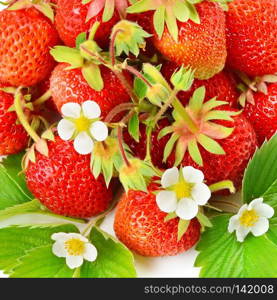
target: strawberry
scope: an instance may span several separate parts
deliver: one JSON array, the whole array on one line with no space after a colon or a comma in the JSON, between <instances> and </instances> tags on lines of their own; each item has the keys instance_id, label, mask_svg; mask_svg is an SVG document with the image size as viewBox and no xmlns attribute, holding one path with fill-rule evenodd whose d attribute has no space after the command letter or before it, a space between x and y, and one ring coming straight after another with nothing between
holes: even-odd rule
<instances>
[{"instance_id":1,"label":"strawberry","mask_svg":"<svg viewBox=\"0 0 277 300\"><path fill-rule=\"evenodd\" d=\"M229 9L226 15L227 41L228 57L227 61L230 66L243 72L244 72L250 76L261 76L267 74L273 74L277 72L277 38L277 7L276 0L258 0L254 1L250 0L235 0L229 4Z\"/></svg>"},{"instance_id":2,"label":"strawberry","mask_svg":"<svg viewBox=\"0 0 277 300\"><path fill-rule=\"evenodd\" d=\"M204 173L206 182L209 185L224 180L232 180L236 188L240 188L245 168L255 151L257 146L257 141L255 132L250 123L242 113L238 115L233 117L234 123L226 120L219 120L215 123L228 127L234 127L233 132L226 138L218 140L217 141L225 152L225 154L218 155L207 151L200 144L199 148L203 161L203 165L201 166L194 161L190 155L186 153L181 163L184 166L192 166L200 170ZM175 157L174 153L170 155L168 162L168 166L174 166ZM220 109L229 109L225 105ZM230 110L235 111L235 110L229 108Z\"/></svg>"},{"instance_id":3,"label":"strawberry","mask_svg":"<svg viewBox=\"0 0 277 300\"><path fill-rule=\"evenodd\" d=\"M114 229L117 237L130 249L143 256L163 256L176 255L189 249L195 245L199 238L200 234L200 225L196 218L192 220L186 232L179 241L177 237L178 227L178 218L176 218L166 222L164 220L167 214L161 211L156 204L156 197L152 192L157 190L157 185L152 183L148 188L148 193L140 191L130 190L123 195L117 206L114 224Z\"/></svg>"},{"instance_id":4,"label":"strawberry","mask_svg":"<svg viewBox=\"0 0 277 300\"><path fill-rule=\"evenodd\" d=\"M17 116L15 112L8 112L9 108L13 105L14 99L13 95L0 90L0 155L6 155L15 154L26 148L28 143L28 134L24 129L22 125L16 123L17 121ZM1 89L5 86L0 85Z\"/></svg>"},{"instance_id":5,"label":"strawberry","mask_svg":"<svg viewBox=\"0 0 277 300\"><path fill-rule=\"evenodd\" d=\"M239 94L236 88L236 81L231 72L224 70L207 80L203 80L195 79L192 86L190 90L186 92L182 91L178 93L178 97L182 104L186 105L196 89L204 85L206 89L205 101L212 99L213 97L217 97L217 99L229 102L232 107L237 107L237 101ZM179 67L174 63L169 61L163 63L161 71L164 76L169 82L172 75Z\"/></svg>"},{"instance_id":6,"label":"strawberry","mask_svg":"<svg viewBox=\"0 0 277 300\"><path fill-rule=\"evenodd\" d=\"M96 14L87 21L87 17L91 7L95 2L101 2L97 0L93 0L86 4L82 4L82 0L58 0L56 12L55 23L57 29L61 38L66 45L71 47L75 46L75 41L78 35L83 32L88 32L92 26L97 21L101 23L100 27L96 34L95 39L98 44L104 49L109 45L109 37L111 33L112 27L120 20L119 15L116 10L113 15L107 22L103 22L103 8L98 13L96 8Z\"/></svg>"},{"instance_id":7,"label":"strawberry","mask_svg":"<svg viewBox=\"0 0 277 300\"><path fill-rule=\"evenodd\" d=\"M50 79L50 87L52 94L53 100L59 111L60 111L63 104L70 102L82 103L88 100L92 100L98 103L101 109L104 118L113 108L119 104L130 101L129 96L115 75L109 69L104 66L100 66L102 76L104 84L104 88L100 91L96 91L90 87L84 78L80 69L65 70L69 65L62 63L56 66ZM130 77L127 78L131 81Z\"/></svg>"},{"instance_id":8,"label":"strawberry","mask_svg":"<svg viewBox=\"0 0 277 300\"><path fill-rule=\"evenodd\" d=\"M167 119L163 119L158 123L158 127L152 133L151 146L152 144L151 151L151 156L153 164L157 167L163 169L165 166L162 161L163 161L163 154L165 146L169 138L165 137L158 139L158 135L161 129L169 125L169 121ZM137 143L130 135L126 130L124 133L124 141L130 148L135 156L141 159L145 159L146 153L146 143L147 139L146 132L146 127L144 124L140 124L140 139Z\"/></svg>"},{"instance_id":9,"label":"strawberry","mask_svg":"<svg viewBox=\"0 0 277 300\"><path fill-rule=\"evenodd\" d=\"M265 141L265 139L269 140L277 130L277 83L268 84L267 90L267 94L260 92L253 93L254 103L247 102L245 107L244 112L246 116L249 120L257 134L258 141L260 145Z\"/></svg>"},{"instance_id":10,"label":"strawberry","mask_svg":"<svg viewBox=\"0 0 277 300\"><path fill-rule=\"evenodd\" d=\"M175 0L170 3L167 1L146 1L142 0L137 2L126 10L130 13L136 13L151 10L156 10L153 17L149 18L149 22L152 27L153 41L154 45L165 57L179 65L189 66L196 70L194 75L199 79L207 79L213 76L224 68L227 53L226 48L225 23L225 17L224 12L218 3L206 1L193 5L188 1L181 3ZM160 10L163 6L164 11Z\"/></svg>"},{"instance_id":11,"label":"strawberry","mask_svg":"<svg viewBox=\"0 0 277 300\"><path fill-rule=\"evenodd\" d=\"M112 189L106 187L105 182L101 174L96 180L91 172L90 165L90 155L80 155L74 149L72 142L62 140L56 136L54 142L48 142L49 156L47 157L37 152L35 163L29 162L26 172L27 185L36 198L50 210L59 215L82 218L88 218L106 210L112 199Z\"/></svg>"},{"instance_id":12,"label":"strawberry","mask_svg":"<svg viewBox=\"0 0 277 300\"><path fill-rule=\"evenodd\" d=\"M0 41L1 45L0 52L0 81L13 86L30 86L34 85L48 77L55 63L49 52L50 48L56 45L59 41L58 34L51 21L35 8L31 7L30 8L17 10L10 10L6 9L0 12L0 21L1 25L0 32Z\"/></svg>"}]
</instances>

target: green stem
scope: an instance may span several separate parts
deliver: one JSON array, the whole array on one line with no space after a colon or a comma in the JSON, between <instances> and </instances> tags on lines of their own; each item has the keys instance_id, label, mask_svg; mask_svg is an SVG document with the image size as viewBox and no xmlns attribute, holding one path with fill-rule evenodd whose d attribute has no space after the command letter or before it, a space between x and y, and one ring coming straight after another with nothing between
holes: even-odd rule
<instances>
[{"instance_id":1,"label":"green stem","mask_svg":"<svg viewBox=\"0 0 277 300\"><path fill-rule=\"evenodd\" d=\"M209 188L213 193L221 190L227 189L231 192L229 193L234 193L236 192L233 182L229 180L223 180L225 181L221 181L216 183L209 186Z\"/></svg>"},{"instance_id":2,"label":"green stem","mask_svg":"<svg viewBox=\"0 0 277 300\"><path fill-rule=\"evenodd\" d=\"M110 59L111 59L112 66L114 66L116 62L115 45L115 40L118 33L123 32L121 31L123 30L119 29L117 30L112 34L109 48Z\"/></svg>"},{"instance_id":3,"label":"green stem","mask_svg":"<svg viewBox=\"0 0 277 300\"><path fill-rule=\"evenodd\" d=\"M34 107L35 106L39 106L41 105L51 98L52 94L51 95L51 91L50 89L46 92L40 97L33 102Z\"/></svg>"},{"instance_id":4,"label":"green stem","mask_svg":"<svg viewBox=\"0 0 277 300\"><path fill-rule=\"evenodd\" d=\"M145 161L151 162L152 163L151 151L151 147L152 145L151 140L153 129L152 125L150 128L147 128L147 135L146 148L146 152Z\"/></svg>"},{"instance_id":5,"label":"green stem","mask_svg":"<svg viewBox=\"0 0 277 300\"><path fill-rule=\"evenodd\" d=\"M110 123L114 118L115 116L124 111L130 110L130 109L134 108L134 104L132 103L122 103L118 105L113 109L112 109L106 117L105 120L106 123Z\"/></svg>"},{"instance_id":6,"label":"green stem","mask_svg":"<svg viewBox=\"0 0 277 300\"><path fill-rule=\"evenodd\" d=\"M24 100L24 99L20 91L20 89L19 88L15 95L14 101L14 105L17 116L21 124L30 136L34 141L34 142L38 142L40 139L40 137L38 135L32 128L28 122L25 115L22 107L22 103Z\"/></svg>"},{"instance_id":7,"label":"green stem","mask_svg":"<svg viewBox=\"0 0 277 300\"><path fill-rule=\"evenodd\" d=\"M141 74L138 70L133 67L129 65L127 65L123 68L128 71L135 76L141 80L150 88L152 87L152 85L143 74Z\"/></svg>"}]
</instances>

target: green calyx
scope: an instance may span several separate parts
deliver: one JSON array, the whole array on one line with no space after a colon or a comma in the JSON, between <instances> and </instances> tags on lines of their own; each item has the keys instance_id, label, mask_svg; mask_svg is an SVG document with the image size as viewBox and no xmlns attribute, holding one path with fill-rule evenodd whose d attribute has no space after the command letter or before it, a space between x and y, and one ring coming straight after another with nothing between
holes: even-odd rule
<instances>
[{"instance_id":1,"label":"green calyx","mask_svg":"<svg viewBox=\"0 0 277 300\"><path fill-rule=\"evenodd\" d=\"M115 176L124 163L119 149L118 140L114 137L110 136L103 142L95 142L94 147L91 157L91 168L93 175L97 180L100 174L103 174L107 187L108 187L113 176ZM126 153L131 152L127 145L124 145Z\"/></svg>"},{"instance_id":2,"label":"green calyx","mask_svg":"<svg viewBox=\"0 0 277 300\"><path fill-rule=\"evenodd\" d=\"M66 70L81 68L83 76L91 88L97 91L101 91L103 89L104 85L103 79L101 75L100 64L102 64L101 55L100 56L101 49L93 39L97 29L100 23L95 23L92 28L89 35L89 39L86 39L86 34L82 33L77 37L76 42L76 48L72 48L65 46L56 46L50 50L50 54L53 56L56 61L62 63L66 63L70 65Z\"/></svg>"},{"instance_id":3,"label":"green calyx","mask_svg":"<svg viewBox=\"0 0 277 300\"><path fill-rule=\"evenodd\" d=\"M102 19L103 22L108 22L113 16L116 10L121 18L125 18L126 16L126 9L128 6L128 0L93 0L95 1L89 0L82 0L82 4L86 4L91 3L88 9L87 17L86 20L87 22L91 19L96 16L103 10Z\"/></svg>"},{"instance_id":4,"label":"green calyx","mask_svg":"<svg viewBox=\"0 0 277 300\"><path fill-rule=\"evenodd\" d=\"M225 110L216 110L217 107L227 104L227 102L219 101L214 98L204 103L205 93L205 87L203 86L196 90L190 100L188 105L184 108L187 114L197 127L195 131L190 130L188 126L189 124L182 114L181 114L174 108L173 115L175 121L172 126L165 127L160 131L159 138L171 134L171 136L164 150L164 161L166 161L175 147L175 166L178 166L182 161L187 150L192 158L198 165L203 166L203 160L198 145L199 144L208 152L219 155L224 155L225 151L216 140L220 139L224 139L231 135L234 129L220 125L214 122L216 120L227 120L233 122L232 116L239 114L240 112L229 111Z\"/></svg>"},{"instance_id":5,"label":"green calyx","mask_svg":"<svg viewBox=\"0 0 277 300\"><path fill-rule=\"evenodd\" d=\"M54 22L54 12L51 6L51 4L43 0L19 0L15 2L13 1L8 1L7 4L12 3L7 9L10 10L16 10L25 9L33 7L35 8L48 18L53 22Z\"/></svg>"},{"instance_id":6,"label":"green calyx","mask_svg":"<svg viewBox=\"0 0 277 300\"><path fill-rule=\"evenodd\" d=\"M155 171L151 165L141 160L136 158L132 158L131 160L130 158L128 165L124 165L120 167L119 172L119 178L126 192L130 189L134 190L138 190L142 191L147 192L147 186L153 176L157 175Z\"/></svg>"},{"instance_id":7,"label":"green calyx","mask_svg":"<svg viewBox=\"0 0 277 300\"><path fill-rule=\"evenodd\" d=\"M179 30L177 21L184 23L190 20L197 24L200 24L200 20L195 4L201 3L204 0L141 0L135 2L132 6L128 7L127 12L130 13L139 13L147 11L154 11L153 21L155 30L159 38L161 39L166 25L169 32L175 41L178 42L178 38ZM233 0L210 0L214 2L217 2L226 9L228 8L227 3Z\"/></svg>"},{"instance_id":8,"label":"green calyx","mask_svg":"<svg viewBox=\"0 0 277 300\"><path fill-rule=\"evenodd\" d=\"M112 39L114 39L114 43L116 50L116 55L118 56L124 53L128 55L131 53L138 57L139 51L140 53L140 48L144 48L146 44L144 39L152 36L143 30L141 26L136 23L125 20L122 20L116 24L113 28L112 35Z\"/></svg>"}]
</instances>

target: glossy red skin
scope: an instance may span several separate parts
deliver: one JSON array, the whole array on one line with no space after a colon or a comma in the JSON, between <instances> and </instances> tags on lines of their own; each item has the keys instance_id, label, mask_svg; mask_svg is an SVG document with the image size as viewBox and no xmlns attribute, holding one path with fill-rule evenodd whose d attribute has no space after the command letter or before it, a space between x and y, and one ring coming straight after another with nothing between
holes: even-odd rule
<instances>
[{"instance_id":1,"label":"glossy red skin","mask_svg":"<svg viewBox=\"0 0 277 300\"><path fill-rule=\"evenodd\" d=\"M104 83L104 88L100 92L96 91L89 86L82 74L81 69L65 70L68 65L63 63L57 65L53 71L50 80L50 87L52 94L53 101L57 107L58 111L60 111L63 104L70 102L82 103L88 100L92 100L98 103L102 112L101 116L104 117L118 104L130 102L130 98L118 79L108 68L101 66L101 72ZM127 76L126 79L131 81L131 77Z\"/></svg>"},{"instance_id":2,"label":"glossy red skin","mask_svg":"<svg viewBox=\"0 0 277 300\"><path fill-rule=\"evenodd\" d=\"M190 90L186 92L178 92L178 98L182 103L183 105L187 105L194 91L201 86L205 86L206 90L205 102L215 97L219 100L229 102L231 107L237 107L237 102L239 94L236 87L236 81L231 72L224 70L207 80L203 80L195 79L192 86ZM175 63L168 61L163 63L161 71L165 78L170 82L170 79L173 74L179 67Z\"/></svg>"},{"instance_id":3,"label":"glossy red skin","mask_svg":"<svg viewBox=\"0 0 277 300\"><path fill-rule=\"evenodd\" d=\"M49 19L33 8L14 11L6 10L0 12L0 42L1 46L0 51L0 81L11 86L30 86L34 85L48 77L55 64L53 57L49 53L50 48L54 47L59 41L58 33Z\"/></svg>"},{"instance_id":4,"label":"glossy red skin","mask_svg":"<svg viewBox=\"0 0 277 300\"><path fill-rule=\"evenodd\" d=\"M16 125L17 117L16 112L8 112L8 109L13 105L14 101L13 95L4 92L0 90L0 155L6 155L15 154L23 150L27 147L28 141L28 136L25 130L21 124ZM1 88L4 87L0 85Z\"/></svg>"},{"instance_id":5,"label":"glossy red skin","mask_svg":"<svg viewBox=\"0 0 277 300\"><path fill-rule=\"evenodd\" d=\"M234 127L233 133L227 138L217 141L222 147L226 154L224 155L219 155L213 154L207 151L200 145L199 146L203 161L203 165L202 167L195 163L187 152L182 162L182 166L192 166L200 170L204 173L206 184L209 185L224 180L231 180L238 190L241 186L244 172L247 165L254 153L257 147L257 140L255 132L250 123L242 113L240 115L233 117L234 123L227 121L217 121L217 123L228 127ZM174 151L168 159L168 167L173 167L175 159ZM224 190L223 194L225 194Z\"/></svg>"},{"instance_id":6,"label":"glossy red skin","mask_svg":"<svg viewBox=\"0 0 277 300\"><path fill-rule=\"evenodd\" d=\"M273 83L268 85L268 94L266 95L260 92L254 94L254 98L255 104L247 103L245 107L244 112L247 117L251 123L257 135L260 146L266 139L268 140L274 135L277 130L277 83Z\"/></svg>"},{"instance_id":7,"label":"glossy red skin","mask_svg":"<svg viewBox=\"0 0 277 300\"><path fill-rule=\"evenodd\" d=\"M277 16L277 4L276 0L235 0L229 3L229 9L226 13L227 42L228 56L227 62L231 67L239 70L251 76L260 76L266 74L273 74L277 72Z\"/></svg>"},{"instance_id":8,"label":"glossy red skin","mask_svg":"<svg viewBox=\"0 0 277 300\"><path fill-rule=\"evenodd\" d=\"M153 184L149 185L149 192L147 193L139 191L130 190L127 195L125 192L117 206L115 215L114 228L117 237L122 242L130 249L141 255L153 257L162 256L173 256L188 250L196 244L200 236L200 225L196 218L191 221L187 231L178 243L177 239L178 225L179 217L164 223L164 219L167 214L161 211L156 204L156 196L151 191L156 190L157 186Z\"/></svg>"},{"instance_id":9,"label":"glossy red skin","mask_svg":"<svg viewBox=\"0 0 277 300\"><path fill-rule=\"evenodd\" d=\"M195 77L199 79L208 79L212 77L223 69L225 64L227 53L226 47L225 24L225 16L223 11L217 3L207 1L203 1L195 6L200 17L201 24L196 24L190 20L184 23L178 22L179 32L179 40L177 44L169 33L166 26L161 40L158 36L153 28L151 33L154 33L154 46L169 60L174 62L178 65L191 66L195 71Z\"/></svg>"},{"instance_id":10,"label":"glossy red skin","mask_svg":"<svg viewBox=\"0 0 277 300\"><path fill-rule=\"evenodd\" d=\"M98 214L106 210L112 199L112 188L107 189L102 175L95 179L90 169L90 155L80 155L75 150L72 142L62 140L56 136L56 142L48 142L49 152L49 157L46 157L36 152L36 163L30 162L26 172L26 178L28 187L35 197L50 210L57 214L65 216L81 218L88 218Z\"/></svg>"},{"instance_id":11,"label":"glossy red skin","mask_svg":"<svg viewBox=\"0 0 277 300\"><path fill-rule=\"evenodd\" d=\"M102 18L103 10L97 16L93 17L90 21L86 22L87 13L91 2L87 4L82 4L82 0L58 0L57 5L55 21L55 25L59 33L60 37L66 45L71 47L75 47L76 38L80 33L89 31L93 25L97 21L101 23L99 27L95 36L95 40L101 48L106 49L109 44L109 38L113 27L120 19L116 10L114 14L110 21L103 23Z\"/></svg>"},{"instance_id":12,"label":"glossy red skin","mask_svg":"<svg viewBox=\"0 0 277 300\"><path fill-rule=\"evenodd\" d=\"M151 156L153 164L160 169L164 169L167 165L163 163L163 155L165 146L169 139L169 136L166 136L158 140L158 135L161 129L165 127L170 125L170 122L166 119L162 119L159 123L159 128L155 129L152 134L151 145L152 145L151 150ZM143 160L145 159L146 153L146 143L147 139L146 132L146 127L144 124L140 124L140 140L138 143L129 135L128 131L124 131L124 141L130 148L135 156Z\"/></svg>"}]
</instances>

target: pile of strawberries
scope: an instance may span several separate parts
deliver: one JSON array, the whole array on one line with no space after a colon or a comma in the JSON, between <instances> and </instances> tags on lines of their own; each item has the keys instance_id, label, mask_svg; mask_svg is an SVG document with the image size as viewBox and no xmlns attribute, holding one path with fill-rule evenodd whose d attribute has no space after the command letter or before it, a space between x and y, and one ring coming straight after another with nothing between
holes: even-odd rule
<instances>
[{"instance_id":1,"label":"pile of strawberries","mask_svg":"<svg viewBox=\"0 0 277 300\"><path fill-rule=\"evenodd\" d=\"M240 189L245 168L257 148L277 131L277 0L111 0L11 0L0 14L0 155L12 155L26 150L23 165L28 187L35 197L49 210L60 215L81 218L89 218L105 212L111 204L120 184L126 189L117 206L114 227L117 237L130 249L147 256L175 255L190 248L198 241L204 222L194 217L180 236L180 218L160 210L156 200L157 191L161 190L161 176L165 170L173 167L190 166L203 172L206 184L215 188L218 182L223 182L223 194L229 194L227 181L232 183L236 189ZM65 128L73 132L67 136ZM100 135L107 129L107 136Z\"/></svg>"}]
</instances>

